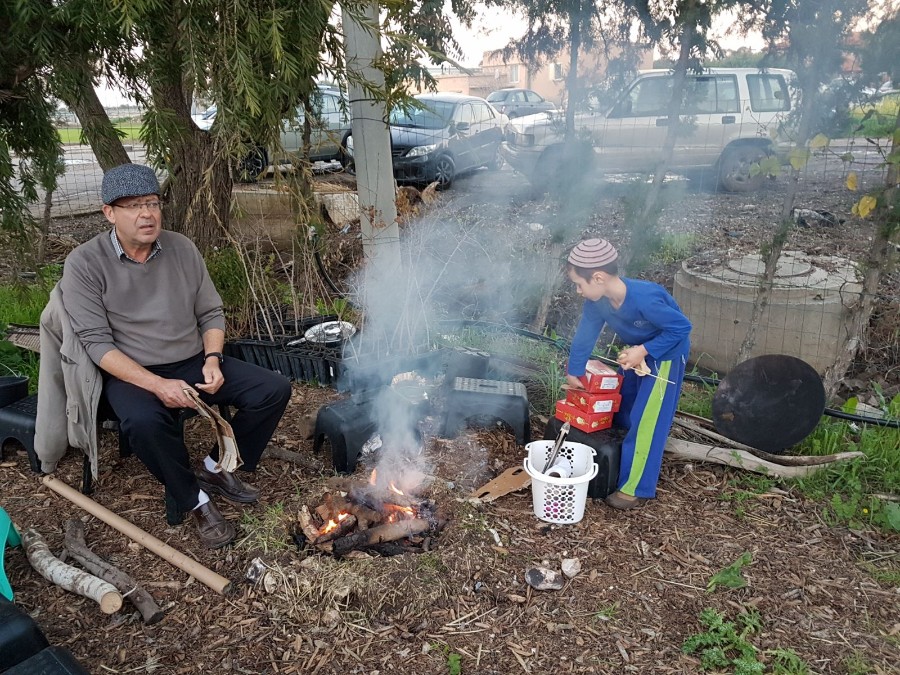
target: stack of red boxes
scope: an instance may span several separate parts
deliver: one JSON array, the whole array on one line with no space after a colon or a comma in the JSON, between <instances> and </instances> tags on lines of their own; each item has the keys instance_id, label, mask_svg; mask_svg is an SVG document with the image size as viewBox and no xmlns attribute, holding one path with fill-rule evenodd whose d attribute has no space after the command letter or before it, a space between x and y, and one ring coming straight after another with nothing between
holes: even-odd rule
<instances>
[{"instance_id":1,"label":"stack of red boxes","mask_svg":"<svg viewBox=\"0 0 900 675\"><path fill-rule=\"evenodd\" d=\"M624 378L612 368L594 359L587 363L585 375L581 379L585 390L571 389L567 390L565 399L556 402L556 418L569 423L579 430L590 433L610 428L612 424L614 413L618 411L621 403L620 389Z\"/></svg>"}]
</instances>

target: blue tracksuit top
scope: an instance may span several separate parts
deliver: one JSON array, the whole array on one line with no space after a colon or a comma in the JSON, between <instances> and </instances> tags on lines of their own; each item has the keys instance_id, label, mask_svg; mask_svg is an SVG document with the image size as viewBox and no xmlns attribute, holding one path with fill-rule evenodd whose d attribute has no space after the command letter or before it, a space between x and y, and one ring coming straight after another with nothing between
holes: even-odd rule
<instances>
[{"instance_id":1,"label":"blue tracksuit top","mask_svg":"<svg viewBox=\"0 0 900 675\"><path fill-rule=\"evenodd\" d=\"M574 376L584 375L587 362L605 322L627 345L643 345L655 362L688 357L690 345L689 336L692 326L671 295L661 286L652 282L621 277L627 289L624 301L618 309L613 309L608 299L604 297L596 301L584 300L582 316L571 345L567 371Z\"/></svg>"}]
</instances>

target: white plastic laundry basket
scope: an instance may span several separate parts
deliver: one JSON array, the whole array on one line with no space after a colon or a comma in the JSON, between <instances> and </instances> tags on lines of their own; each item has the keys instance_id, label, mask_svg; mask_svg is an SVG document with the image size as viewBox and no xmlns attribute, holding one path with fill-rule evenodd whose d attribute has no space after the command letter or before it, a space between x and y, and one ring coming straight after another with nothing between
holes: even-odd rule
<instances>
[{"instance_id":1,"label":"white plastic laundry basket","mask_svg":"<svg viewBox=\"0 0 900 675\"><path fill-rule=\"evenodd\" d=\"M583 518L589 483L597 474L598 467L594 460L595 450L589 446L575 442L564 442L559 452L559 457L566 457L572 465L572 474L571 478L548 476L541 472L552 451L555 440L540 440L525 445L528 454L524 460L524 468L532 480L533 511L538 519L557 524L566 524L577 523Z\"/></svg>"}]
</instances>

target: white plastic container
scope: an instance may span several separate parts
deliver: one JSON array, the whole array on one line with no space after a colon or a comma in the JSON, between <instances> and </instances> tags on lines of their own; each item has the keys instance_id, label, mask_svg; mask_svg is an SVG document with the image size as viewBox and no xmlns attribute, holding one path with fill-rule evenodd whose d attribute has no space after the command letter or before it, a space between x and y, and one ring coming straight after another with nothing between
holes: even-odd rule
<instances>
[{"instance_id":1,"label":"white plastic container","mask_svg":"<svg viewBox=\"0 0 900 675\"><path fill-rule=\"evenodd\" d=\"M572 476L568 478L550 476L540 472L548 460L554 444L555 440L540 440L525 445L528 453L523 462L525 470L532 479L533 508L536 517L544 521L557 524L570 524L579 522L583 518L589 483L597 474L598 467L594 460L595 450L589 446L575 442L564 442L559 452L559 457L565 457L572 466Z\"/></svg>"}]
</instances>

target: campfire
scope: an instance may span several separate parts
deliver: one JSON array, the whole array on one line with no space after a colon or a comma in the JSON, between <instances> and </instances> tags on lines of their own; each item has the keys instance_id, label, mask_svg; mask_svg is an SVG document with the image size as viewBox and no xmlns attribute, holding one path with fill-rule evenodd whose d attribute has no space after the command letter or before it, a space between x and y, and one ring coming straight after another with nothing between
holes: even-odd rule
<instances>
[{"instance_id":1,"label":"campfire","mask_svg":"<svg viewBox=\"0 0 900 675\"><path fill-rule=\"evenodd\" d=\"M306 546L340 557L374 553L387 556L410 552L430 551L433 536L443 528L445 521L439 514L434 501L421 496L420 492L425 483L422 473L411 470L383 478L375 468L367 480L339 477L329 480L332 490L323 494L322 502L311 511L304 505L292 526L292 537L301 548Z\"/></svg>"}]
</instances>

